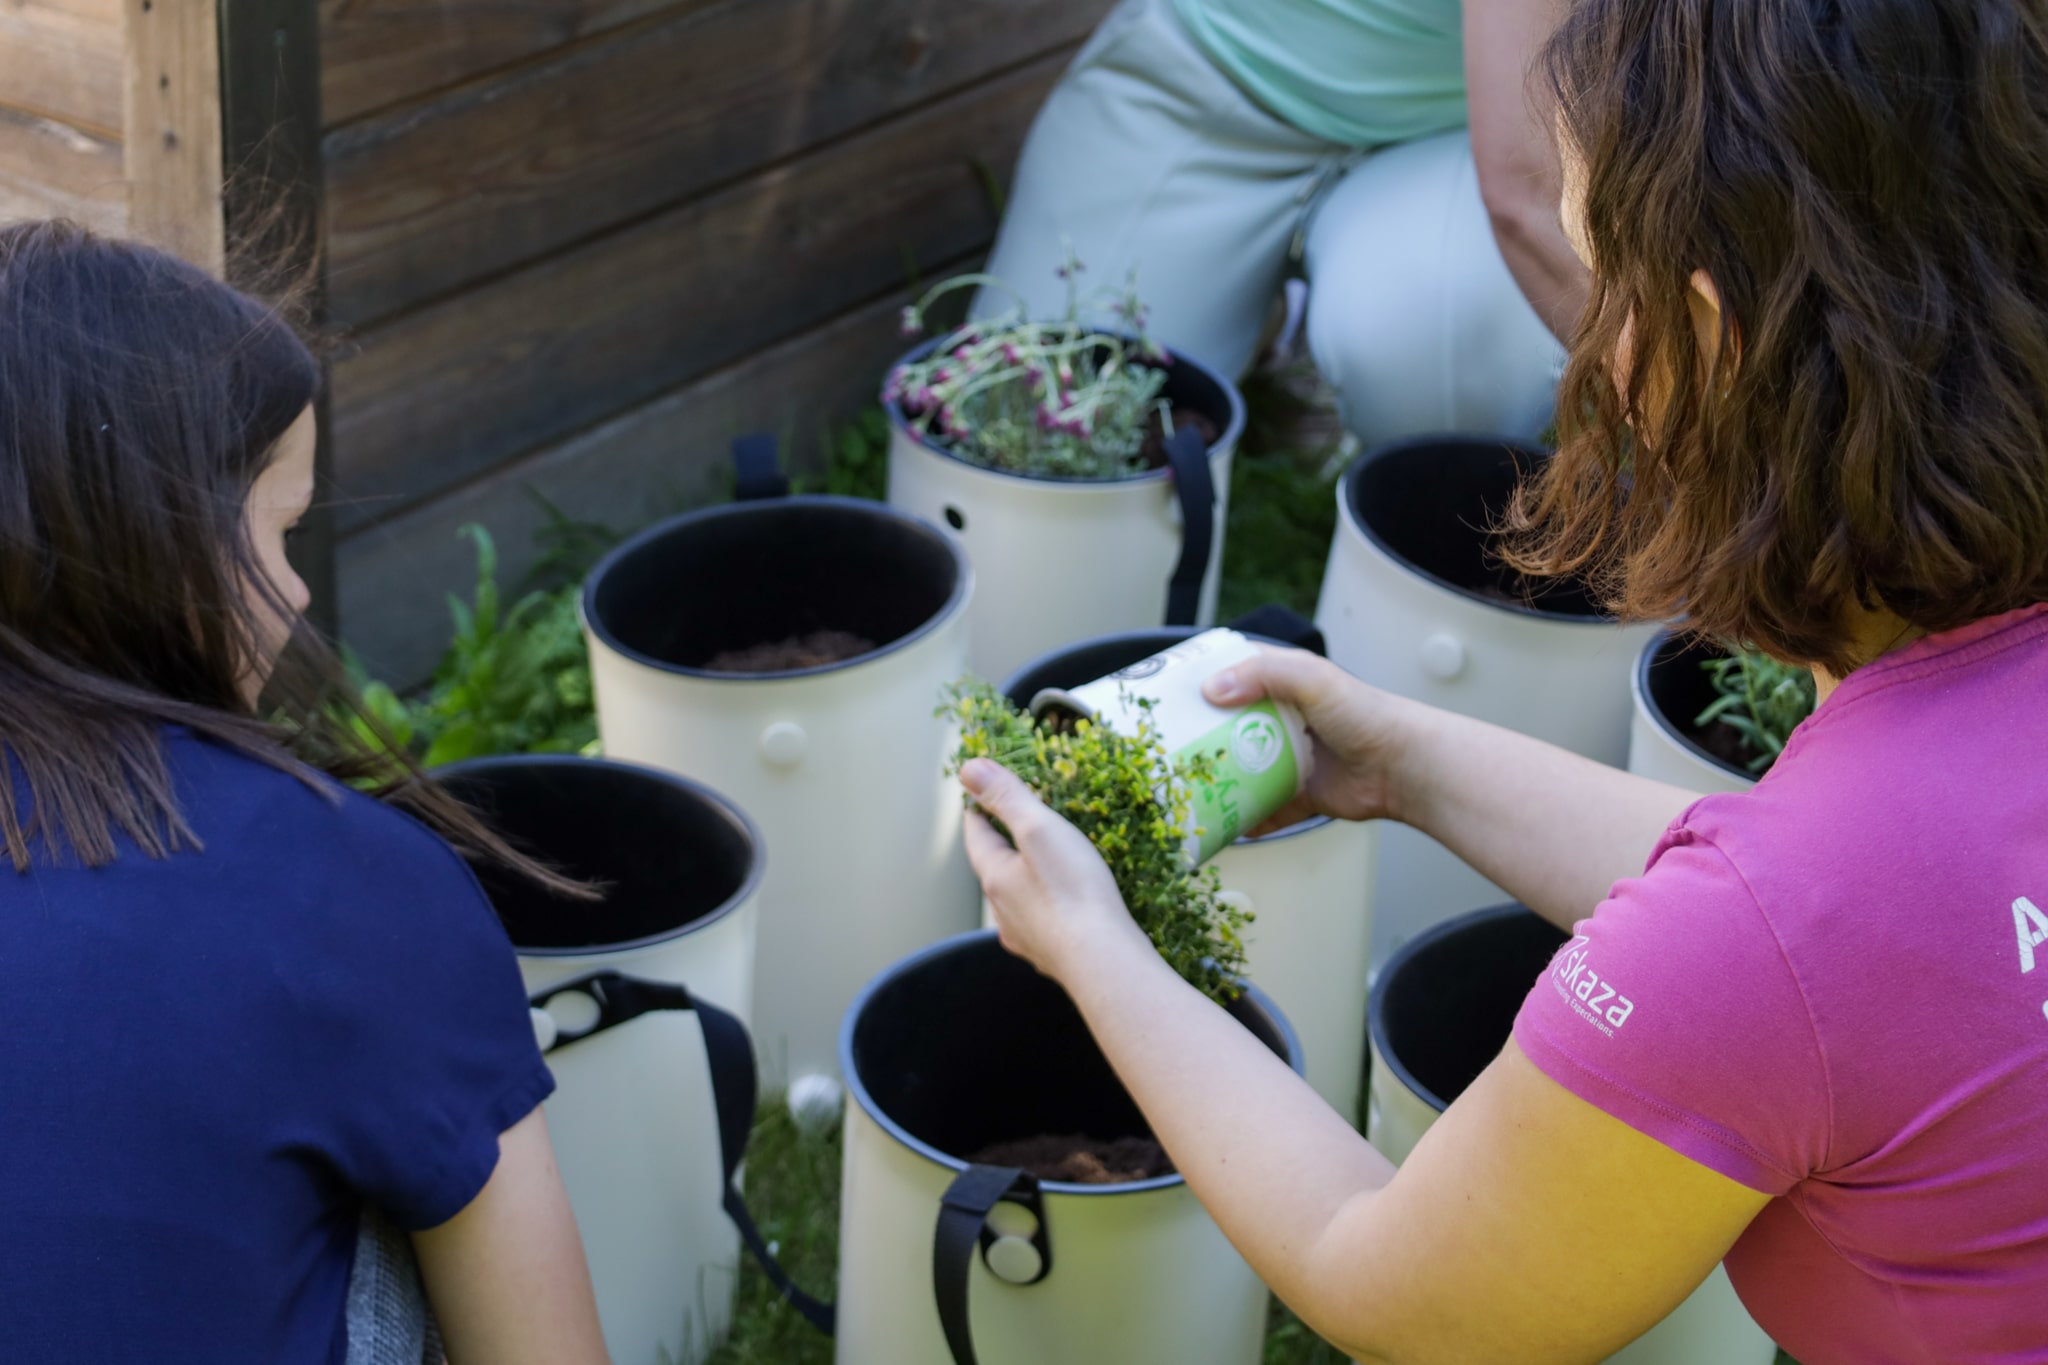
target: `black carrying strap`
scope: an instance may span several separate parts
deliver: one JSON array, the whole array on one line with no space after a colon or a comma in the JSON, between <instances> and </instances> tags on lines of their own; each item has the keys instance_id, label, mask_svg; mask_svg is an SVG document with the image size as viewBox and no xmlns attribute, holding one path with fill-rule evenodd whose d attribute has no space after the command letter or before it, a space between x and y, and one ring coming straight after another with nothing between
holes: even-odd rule
<instances>
[{"instance_id":1,"label":"black carrying strap","mask_svg":"<svg viewBox=\"0 0 2048 1365\"><path fill-rule=\"evenodd\" d=\"M756 1111L758 1080L751 1040L744 1025L735 1015L696 999L680 984L627 976L614 971L600 971L567 981L531 996L531 1005L541 1009L562 993L582 993L596 1002L600 1014L588 1028L558 1034L551 1051L655 1011L694 1011L698 1017L705 1044L720 1139L724 1208L760 1267L788 1303L816 1329L829 1336L835 1331L835 1307L800 1290L782 1267L760 1232L737 1184L737 1173L744 1158Z\"/></svg>"},{"instance_id":2,"label":"black carrying strap","mask_svg":"<svg viewBox=\"0 0 2048 1365\"><path fill-rule=\"evenodd\" d=\"M1229 628L1244 634L1262 636L1327 657L1327 648L1324 636L1314 622L1280 603L1267 603L1245 613L1230 623Z\"/></svg>"},{"instance_id":3,"label":"black carrying strap","mask_svg":"<svg viewBox=\"0 0 2048 1365\"><path fill-rule=\"evenodd\" d=\"M934 1237L933 1264L934 1295L944 1334L955 1365L977 1365L968 1310L968 1294L973 1258L998 1240L987 1225L990 1213L1004 1200L1020 1204L1031 1212L1037 1221L1031 1240L1040 1257L1038 1273L1024 1284L1037 1284L1050 1273L1052 1261L1043 1202L1037 1178L1017 1168L971 1164L956 1177L943 1195Z\"/></svg>"},{"instance_id":4,"label":"black carrying strap","mask_svg":"<svg viewBox=\"0 0 2048 1365\"><path fill-rule=\"evenodd\" d=\"M1216 492L1207 446L1199 431L1190 426L1181 428L1166 442L1166 452L1172 472L1183 525L1182 553L1169 581L1164 624L1194 626L1198 617L1203 584L1212 558L1216 532Z\"/></svg>"},{"instance_id":5,"label":"black carrying strap","mask_svg":"<svg viewBox=\"0 0 2048 1365\"><path fill-rule=\"evenodd\" d=\"M783 497L790 493L790 481L780 468L777 440L771 434L751 434L736 438L732 443L731 450L735 472L735 499L742 502Z\"/></svg>"}]
</instances>

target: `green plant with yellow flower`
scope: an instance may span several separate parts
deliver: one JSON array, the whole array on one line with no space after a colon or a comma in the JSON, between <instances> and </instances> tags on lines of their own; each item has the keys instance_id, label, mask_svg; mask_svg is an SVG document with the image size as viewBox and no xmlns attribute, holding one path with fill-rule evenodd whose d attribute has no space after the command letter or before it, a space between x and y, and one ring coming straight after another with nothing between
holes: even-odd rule
<instances>
[{"instance_id":1,"label":"green plant with yellow flower","mask_svg":"<svg viewBox=\"0 0 2048 1365\"><path fill-rule=\"evenodd\" d=\"M1052 809L1079 828L1103 856L1131 914L1173 970L1212 998L1224 1003L1236 997L1246 962L1242 931L1251 916L1221 893L1214 869L1191 870L1184 865L1183 846L1191 811L1189 791L1213 777L1214 755L1172 761L1148 715L1135 738L1085 719L1069 724L1043 724L1013 705L984 680L966 679L949 688L943 712L960 725L960 742L947 773L974 758L991 758L1019 776Z\"/></svg>"}]
</instances>

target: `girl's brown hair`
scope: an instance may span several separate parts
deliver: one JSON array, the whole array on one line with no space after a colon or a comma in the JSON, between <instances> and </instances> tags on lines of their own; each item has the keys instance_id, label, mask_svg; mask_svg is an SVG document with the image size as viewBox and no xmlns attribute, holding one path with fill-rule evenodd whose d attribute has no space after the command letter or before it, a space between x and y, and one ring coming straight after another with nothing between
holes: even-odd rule
<instances>
[{"instance_id":1,"label":"girl's brown hair","mask_svg":"<svg viewBox=\"0 0 2048 1365\"><path fill-rule=\"evenodd\" d=\"M1521 568L1588 575L1627 617L1684 619L1691 628L1841 673L1858 664L1848 608L1886 609L1928 633L2048 599L2048 10L2016 0L1579 0L1546 52L1567 154L1580 162L1594 285L1559 396L1561 449L1512 514ZM1701 346L1685 300L1696 268L1713 278L1723 305L1718 347Z\"/></svg>"},{"instance_id":2,"label":"girl's brown hair","mask_svg":"<svg viewBox=\"0 0 2048 1365\"><path fill-rule=\"evenodd\" d=\"M0 228L0 836L17 871L43 857L100 865L115 858L119 834L153 857L200 844L176 797L161 738L174 725L332 791L321 773L409 808L466 851L503 862L571 895L583 890L513 851L404 757L360 705L332 651L303 626L269 675L260 715L244 699L240 681L262 634L244 584L266 593L272 611L291 618L257 561L247 533L246 500L285 431L316 395L320 369L286 315L166 254L56 221Z\"/></svg>"}]
</instances>

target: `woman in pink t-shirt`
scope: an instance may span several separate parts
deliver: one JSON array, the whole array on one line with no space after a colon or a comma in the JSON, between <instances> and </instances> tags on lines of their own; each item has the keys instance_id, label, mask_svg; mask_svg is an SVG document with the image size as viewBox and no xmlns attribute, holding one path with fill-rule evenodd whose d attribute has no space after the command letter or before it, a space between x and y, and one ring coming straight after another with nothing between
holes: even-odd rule
<instances>
[{"instance_id":1,"label":"woman in pink t-shirt","mask_svg":"<svg viewBox=\"0 0 2048 1365\"><path fill-rule=\"evenodd\" d=\"M1303 708L1319 741L1309 806L1344 818L1398 818L1425 830L1576 936L1528 998L1506 1050L1429 1132L1398 1173L1266 1050L1171 973L1134 928L1094 850L1000 767L971 763L962 777L1017 842L974 817L968 840L1007 944L1064 984L1193 1188L1265 1280L1319 1332L1365 1361L1586 1361L1611 1353L1677 1305L1721 1260L1759 1323L1808 1365L2048 1363L2048 348L2048 11L2040 0L1580 1L1548 52L1565 168L1564 223L1595 278L1559 403L1567 428L1559 455L1519 509L1527 567L1588 573L1630 617L1671 618L1812 666L1822 702L1754 792L1702 798L1368 688L1309 655L1276 652L1210 681L1219 704L1274 694ZM1631 1007L1593 1018L1565 983L1590 971Z\"/></svg>"}]
</instances>

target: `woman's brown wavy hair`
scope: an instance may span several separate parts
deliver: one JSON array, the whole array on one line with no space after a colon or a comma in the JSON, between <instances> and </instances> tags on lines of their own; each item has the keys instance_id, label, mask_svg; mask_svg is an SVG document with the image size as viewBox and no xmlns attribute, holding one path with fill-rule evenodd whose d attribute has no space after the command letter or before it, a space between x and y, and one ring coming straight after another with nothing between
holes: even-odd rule
<instances>
[{"instance_id":1,"label":"woman's brown wavy hair","mask_svg":"<svg viewBox=\"0 0 2048 1365\"><path fill-rule=\"evenodd\" d=\"M269 676L260 710L249 705L240 680L262 633L243 585L269 586L247 535L246 500L285 431L316 395L320 371L286 306L263 303L162 252L56 221L0 228L0 846L19 872L44 859L100 865L116 858L121 840L157 858L201 843L178 800L161 738L174 725L340 796L334 778L409 809L469 853L505 864L566 895L588 891L515 852L403 756L354 695L332 650L303 625ZM269 609L289 620L293 611L270 589Z\"/></svg>"},{"instance_id":2,"label":"woman's brown wavy hair","mask_svg":"<svg viewBox=\"0 0 2048 1365\"><path fill-rule=\"evenodd\" d=\"M1690 628L1841 674L1859 664L1846 609L1881 608L1935 633L2048 598L2048 12L2038 0L1579 0L1546 51L1563 143L1580 162L1594 283L1560 392L1561 450L1510 515L1524 569L1586 574L1628 618L1683 618ZM1723 333L1715 351L1700 346L1685 298L1695 268L1710 274L1722 299Z\"/></svg>"}]
</instances>

